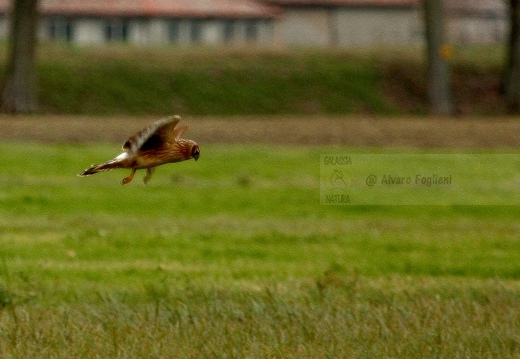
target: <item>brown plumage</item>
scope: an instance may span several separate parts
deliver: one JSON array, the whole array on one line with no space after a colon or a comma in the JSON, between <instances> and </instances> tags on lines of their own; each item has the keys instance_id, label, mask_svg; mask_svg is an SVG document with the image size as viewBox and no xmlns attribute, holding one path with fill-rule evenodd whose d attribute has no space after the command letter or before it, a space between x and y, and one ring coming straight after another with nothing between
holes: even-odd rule
<instances>
[{"instance_id":1,"label":"brown plumage","mask_svg":"<svg viewBox=\"0 0 520 359\"><path fill-rule=\"evenodd\" d=\"M137 169L147 169L144 179L145 184L149 181L156 166L168 163L179 162L193 158L197 160L200 154L199 146L192 140L181 139L180 136L189 128L187 125L176 127L180 120L180 116L173 116L168 118L158 121L143 129L127 140L123 145L124 152L115 158L102 164L95 164L78 175L81 176L88 176L99 172L106 171L117 168L127 168L132 169L131 174L122 180L121 184L127 184L131 182Z\"/></svg>"}]
</instances>

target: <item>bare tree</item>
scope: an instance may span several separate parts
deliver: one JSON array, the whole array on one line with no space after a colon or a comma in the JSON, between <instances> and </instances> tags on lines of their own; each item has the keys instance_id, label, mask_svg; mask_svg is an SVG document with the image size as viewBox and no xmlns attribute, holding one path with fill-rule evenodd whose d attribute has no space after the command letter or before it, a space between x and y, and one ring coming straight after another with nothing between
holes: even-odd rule
<instances>
[{"instance_id":1,"label":"bare tree","mask_svg":"<svg viewBox=\"0 0 520 359\"><path fill-rule=\"evenodd\" d=\"M425 22L427 49L428 73L428 90L429 110L431 114L438 115L451 115L453 112L453 102L451 86L451 71L448 60L449 54L449 49L445 42L445 25L442 0L423 0Z\"/></svg>"},{"instance_id":2,"label":"bare tree","mask_svg":"<svg viewBox=\"0 0 520 359\"><path fill-rule=\"evenodd\" d=\"M503 90L508 108L511 113L518 113L520 110L520 0L510 0L510 31L508 49L508 56L504 73L503 84Z\"/></svg>"},{"instance_id":3,"label":"bare tree","mask_svg":"<svg viewBox=\"0 0 520 359\"><path fill-rule=\"evenodd\" d=\"M1 94L1 108L2 112L19 113L35 112L38 108L36 92L36 72L35 65L36 33L38 17L38 9L37 11L38 0L14 0L14 5L11 15L11 28L7 71Z\"/></svg>"}]
</instances>

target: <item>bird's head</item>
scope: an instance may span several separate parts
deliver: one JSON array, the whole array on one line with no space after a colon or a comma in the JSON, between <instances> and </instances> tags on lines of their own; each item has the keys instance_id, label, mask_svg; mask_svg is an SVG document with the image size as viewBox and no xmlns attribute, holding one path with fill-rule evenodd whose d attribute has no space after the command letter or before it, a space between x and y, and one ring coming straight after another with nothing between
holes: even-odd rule
<instances>
[{"instance_id":1,"label":"bird's head","mask_svg":"<svg viewBox=\"0 0 520 359\"><path fill-rule=\"evenodd\" d=\"M199 160L198 159L200 155L200 151L199 146L195 143L194 143L191 149L191 157L195 159L195 160Z\"/></svg>"}]
</instances>

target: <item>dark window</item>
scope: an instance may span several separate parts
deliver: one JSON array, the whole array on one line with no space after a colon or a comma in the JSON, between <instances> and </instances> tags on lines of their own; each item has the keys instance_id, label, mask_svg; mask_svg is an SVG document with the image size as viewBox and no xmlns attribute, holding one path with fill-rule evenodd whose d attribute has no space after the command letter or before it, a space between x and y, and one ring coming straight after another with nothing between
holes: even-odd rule
<instances>
[{"instance_id":1,"label":"dark window","mask_svg":"<svg viewBox=\"0 0 520 359\"><path fill-rule=\"evenodd\" d=\"M168 37L169 41L174 42L179 42L180 40L180 22L177 20L171 20L168 25Z\"/></svg>"},{"instance_id":2,"label":"dark window","mask_svg":"<svg viewBox=\"0 0 520 359\"><path fill-rule=\"evenodd\" d=\"M227 20L224 22L223 35L224 42L230 42L234 40L236 35L236 21L234 20Z\"/></svg>"},{"instance_id":3,"label":"dark window","mask_svg":"<svg viewBox=\"0 0 520 359\"><path fill-rule=\"evenodd\" d=\"M202 22L199 20L193 20L192 22L191 20L190 33L190 38L191 42L196 43L200 42L202 39Z\"/></svg>"},{"instance_id":4,"label":"dark window","mask_svg":"<svg viewBox=\"0 0 520 359\"><path fill-rule=\"evenodd\" d=\"M105 28L105 39L108 41L126 41L128 36L128 24L126 20L120 19L112 19L107 21Z\"/></svg>"},{"instance_id":5,"label":"dark window","mask_svg":"<svg viewBox=\"0 0 520 359\"><path fill-rule=\"evenodd\" d=\"M245 36L247 41L256 40L258 36L258 22L254 20L248 20L245 25Z\"/></svg>"},{"instance_id":6,"label":"dark window","mask_svg":"<svg viewBox=\"0 0 520 359\"><path fill-rule=\"evenodd\" d=\"M71 41L73 40L73 24L70 19L62 18L50 18L48 23L49 33L50 38L54 40Z\"/></svg>"}]
</instances>

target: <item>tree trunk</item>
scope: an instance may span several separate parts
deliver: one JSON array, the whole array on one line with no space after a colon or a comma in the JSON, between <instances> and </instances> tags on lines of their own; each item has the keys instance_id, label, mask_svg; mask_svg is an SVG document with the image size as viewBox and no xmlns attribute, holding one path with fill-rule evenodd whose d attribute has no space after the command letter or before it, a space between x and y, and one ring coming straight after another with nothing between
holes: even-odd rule
<instances>
[{"instance_id":1,"label":"tree trunk","mask_svg":"<svg viewBox=\"0 0 520 359\"><path fill-rule=\"evenodd\" d=\"M327 18L329 45L333 47L339 45L338 17L337 14L338 11L336 6L335 5L331 5L327 7Z\"/></svg>"},{"instance_id":2,"label":"tree trunk","mask_svg":"<svg viewBox=\"0 0 520 359\"><path fill-rule=\"evenodd\" d=\"M505 72L504 70L503 90L508 108L509 112L516 113L520 112L520 0L510 0L510 30L508 52L508 57Z\"/></svg>"},{"instance_id":3,"label":"tree trunk","mask_svg":"<svg viewBox=\"0 0 520 359\"><path fill-rule=\"evenodd\" d=\"M453 103L451 87L451 70L447 59L451 56L449 47L445 42L444 16L443 11L442 0L423 0L427 48L428 76L427 74L429 110L431 114L444 116L453 114Z\"/></svg>"},{"instance_id":4,"label":"tree trunk","mask_svg":"<svg viewBox=\"0 0 520 359\"><path fill-rule=\"evenodd\" d=\"M35 112L37 109L35 55L36 45L36 33L38 17L38 12L37 8L38 0L15 0L11 16L11 27L8 64L7 71L1 94L1 109L3 112L16 113L22 113Z\"/></svg>"}]
</instances>

